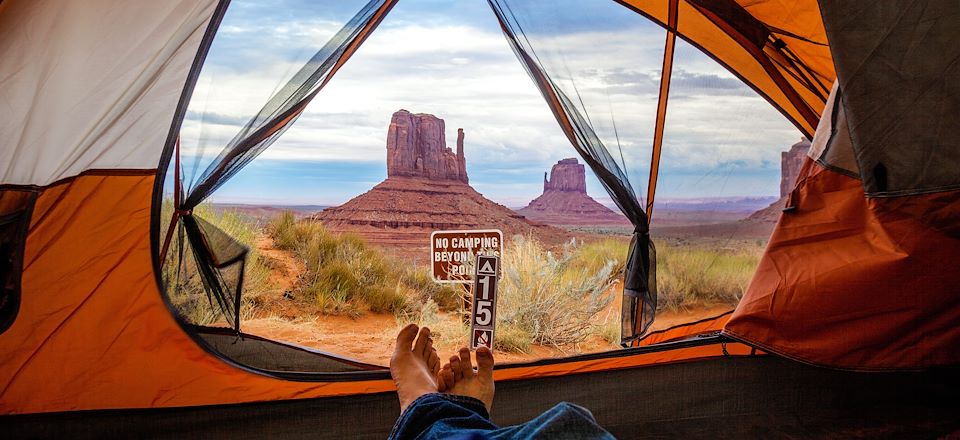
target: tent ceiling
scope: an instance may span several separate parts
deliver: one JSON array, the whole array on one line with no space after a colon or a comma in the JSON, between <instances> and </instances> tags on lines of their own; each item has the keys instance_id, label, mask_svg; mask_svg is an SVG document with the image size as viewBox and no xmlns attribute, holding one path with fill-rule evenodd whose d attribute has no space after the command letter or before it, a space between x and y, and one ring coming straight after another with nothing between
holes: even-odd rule
<instances>
[{"instance_id":1,"label":"tent ceiling","mask_svg":"<svg viewBox=\"0 0 960 440\"><path fill-rule=\"evenodd\" d=\"M776 107L808 137L813 134L835 77L832 59L821 19L819 6L815 0L784 1L770 0L688 0L679 2L679 7L676 31L678 35L699 48L733 72ZM669 19L669 0L614 0L667 28Z\"/></svg>"}]
</instances>

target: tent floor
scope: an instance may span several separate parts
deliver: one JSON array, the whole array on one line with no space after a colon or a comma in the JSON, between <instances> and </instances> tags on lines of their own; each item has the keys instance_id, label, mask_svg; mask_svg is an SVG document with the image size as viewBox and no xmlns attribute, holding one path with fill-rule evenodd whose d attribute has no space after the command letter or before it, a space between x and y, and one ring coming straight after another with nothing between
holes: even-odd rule
<instances>
[{"instance_id":1,"label":"tent floor","mask_svg":"<svg viewBox=\"0 0 960 440\"><path fill-rule=\"evenodd\" d=\"M941 369L918 373L854 373L817 368L770 356L720 358L613 371L498 383L493 413L496 421L504 425L524 422L562 399L590 408L600 423L619 438L936 438L960 430L960 400L956 395L960 378L957 369ZM8 416L0 418L0 430L6 438L64 437L75 438L145 437L150 438L385 438L398 414L398 404L394 392L333 398L185 408L110 410Z\"/></svg>"}]
</instances>

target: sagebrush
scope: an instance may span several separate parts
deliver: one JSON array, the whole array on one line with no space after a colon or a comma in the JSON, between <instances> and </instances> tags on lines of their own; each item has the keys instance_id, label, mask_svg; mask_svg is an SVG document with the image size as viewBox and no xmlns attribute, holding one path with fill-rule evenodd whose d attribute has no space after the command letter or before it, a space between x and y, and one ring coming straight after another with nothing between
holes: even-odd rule
<instances>
[{"instance_id":1,"label":"sagebrush","mask_svg":"<svg viewBox=\"0 0 960 440\"><path fill-rule=\"evenodd\" d=\"M428 301L433 301L445 310L455 308L459 302L459 294L453 287L435 284L423 268L410 267L386 255L380 250L367 244L360 236L348 233L339 234L328 231L321 223L308 220L298 221L291 212L284 212L272 221L266 229L278 249L290 251L303 262L305 270L298 281L295 296L314 301L322 313L358 316L365 312L402 314L411 312Z\"/></svg>"}]
</instances>

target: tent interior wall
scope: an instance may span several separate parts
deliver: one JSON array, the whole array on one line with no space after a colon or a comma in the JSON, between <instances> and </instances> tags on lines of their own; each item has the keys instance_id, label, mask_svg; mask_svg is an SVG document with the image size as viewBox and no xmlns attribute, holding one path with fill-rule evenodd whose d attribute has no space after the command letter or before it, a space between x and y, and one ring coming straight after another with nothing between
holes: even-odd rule
<instances>
[{"instance_id":1,"label":"tent interior wall","mask_svg":"<svg viewBox=\"0 0 960 440\"><path fill-rule=\"evenodd\" d=\"M618 438L887 438L934 438L958 428L955 416L959 407L953 394L958 384L956 369L942 369L921 373L865 374L818 368L770 356L708 358L697 361L498 383L493 421L505 425L525 422L556 403L557 396L591 409L598 422ZM0 417L0 427L15 438L44 438L68 432L75 438L132 437L210 438L384 438L397 418L399 406L395 393L389 392L317 399L306 399L198 407L86 411Z\"/></svg>"},{"instance_id":2,"label":"tent interior wall","mask_svg":"<svg viewBox=\"0 0 960 440\"><path fill-rule=\"evenodd\" d=\"M696 47L735 74L813 140L814 146L743 301L733 313L644 334L657 303L645 211L629 181L605 147L549 60L536 56L536 38L525 39L523 1L489 0L505 35L572 143L637 228L626 278L632 298L624 335L628 349L497 366L496 421L515 424L564 399L586 406L618 437L937 437L960 430L957 372L960 365L960 275L950 264L960 258L960 90L958 4L923 7L879 1L874 7L827 0L670 0L613 2L660 25L676 36ZM0 282L0 429L14 437L257 437L383 438L400 411L386 368L248 335L237 344L243 253L233 240L192 213L191 209L278 138L388 15L398 0L369 0L256 116L187 183L179 162L178 132L203 63L229 0L173 0L161 2L1 0L0 15L0 257L4 258ZM205 266L204 285L214 295L233 331L195 326L181 319L166 297L160 268L174 253L165 243L178 243ZM161 216L165 189L173 188L173 209ZM663 91L658 126L670 114Z\"/></svg>"}]
</instances>

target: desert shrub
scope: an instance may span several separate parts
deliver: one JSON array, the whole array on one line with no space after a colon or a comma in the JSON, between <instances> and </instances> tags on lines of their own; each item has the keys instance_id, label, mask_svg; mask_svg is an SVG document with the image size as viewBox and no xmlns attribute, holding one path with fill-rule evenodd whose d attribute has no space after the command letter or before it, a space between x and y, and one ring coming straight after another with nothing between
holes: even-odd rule
<instances>
[{"instance_id":1,"label":"desert shrub","mask_svg":"<svg viewBox=\"0 0 960 440\"><path fill-rule=\"evenodd\" d=\"M257 225L245 219L236 211L215 209L204 203L193 210L195 215L214 225L248 248L241 299L240 320L246 319L256 315L264 294L275 288L270 281L270 268L258 251L256 245ZM177 260L177 234L169 248L166 262L163 267L164 279L168 286L167 291L169 300L183 318L194 324L207 325L224 321L223 313L215 303L211 303L205 291L188 243L184 242L184 257L181 265ZM172 209L167 209L162 212L172 213Z\"/></svg>"},{"instance_id":2,"label":"desert shrub","mask_svg":"<svg viewBox=\"0 0 960 440\"><path fill-rule=\"evenodd\" d=\"M736 248L720 250L686 247L668 246L660 244L657 251L657 260L658 310L681 310L697 304L723 304L736 305L739 301L748 285L761 256L762 248L746 243Z\"/></svg>"},{"instance_id":3,"label":"desert shrub","mask_svg":"<svg viewBox=\"0 0 960 440\"><path fill-rule=\"evenodd\" d=\"M503 277L501 281L497 316L498 328L497 344L499 349L515 349L531 343L558 347L583 342L595 329L593 318L609 305L613 297L611 290L614 280L613 272L616 261L608 260L597 272L586 269L581 265L574 264L578 248L573 244L568 246L558 255L548 251L535 239L517 236L508 245L503 254ZM504 345L508 340L529 342L513 342L511 348Z\"/></svg>"},{"instance_id":4,"label":"desert shrub","mask_svg":"<svg viewBox=\"0 0 960 440\"><path fill-rule=\"evenodd\" d=\"M584 272L589 273L596 273L604 269L608 264L612 264L611 277L622 277L629 248L629 239L617 239L609 238L585 243L578 246L574 243L568 246L568 252L574 250L569 266L574 270L567 269L572 273Z\"/></svg>"},{"instance_id":5,"label":"desert shrub","mask_svg":"<svg viewBox=\"0 0 960 440\"><path fill-rule=\"evenodd\" d=\"M421 303L432 301L436 303L440 310L447 311L458 311L462 308L463 301L464 289L456 285L448 284L441 284L434 281L430 273L422 268L411 267L404 273L403 283L417 294Z\"/></svg>"}]
</instances>

